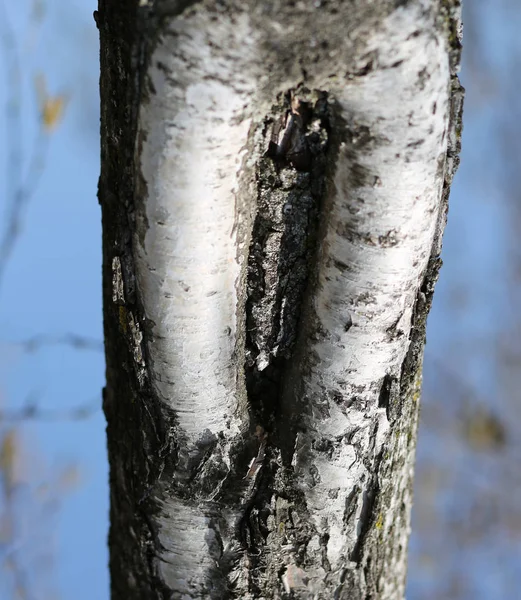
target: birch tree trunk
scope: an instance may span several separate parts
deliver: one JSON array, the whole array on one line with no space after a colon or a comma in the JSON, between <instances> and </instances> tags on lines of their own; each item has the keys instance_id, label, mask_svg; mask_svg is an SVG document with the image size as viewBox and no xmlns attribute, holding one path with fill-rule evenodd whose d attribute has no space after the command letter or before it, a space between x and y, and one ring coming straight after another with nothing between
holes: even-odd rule
<instances>
[{"instance_id":1,"label":"birch tree trunk","mask_svg":"<svg viewBox=\"0 0 521 600\"><path fill-rule=\"evenodd\" d=\"M404 592L425 324L438 274L449 187L457 164L463 94L456 75L460 52L459 0L266 0L155 0L101 0L96 17L101 39L101 104L102 168L98 191L103 213L103 282L107 380L104 396L110 466L111 504L110 559L113 599L400 599Z\"/></svg>"}]
</instances>

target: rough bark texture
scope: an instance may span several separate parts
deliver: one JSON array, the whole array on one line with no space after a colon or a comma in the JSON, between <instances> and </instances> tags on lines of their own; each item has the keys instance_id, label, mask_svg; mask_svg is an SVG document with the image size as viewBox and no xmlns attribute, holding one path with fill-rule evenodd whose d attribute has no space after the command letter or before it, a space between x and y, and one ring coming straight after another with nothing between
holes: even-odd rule
<instances>
[{"instance_id":1,"label":"rough bark texture","mask_svg":"<svg viewBox=\"0 0 521 600\"><path fill-rule=\"evenodd\" d=\"M97 22L101 39L101 103L102 169L98 193L103 212L103 282L107 380L104 397L110 466L111 504L110 559L113 599L277 598L397 599L403 598L425 328L438 271L449 190L458 159L463 94L456 75L461 50L458 0L217 1L161 0L150 2L100 0Z\"/></svg>"}]
</instances>

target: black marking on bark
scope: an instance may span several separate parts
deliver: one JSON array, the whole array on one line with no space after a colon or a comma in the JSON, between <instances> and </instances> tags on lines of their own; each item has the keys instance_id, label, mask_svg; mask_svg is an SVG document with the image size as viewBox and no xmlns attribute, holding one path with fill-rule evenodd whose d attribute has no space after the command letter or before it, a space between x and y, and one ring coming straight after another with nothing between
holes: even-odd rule
<instances>
[{"instance_id":1,"label":"black marking on bark","mask_svg":"<svg viewBox=\"0 0 521 600\"><path fill-rule=\"evenodd\" d=\"M331 566L327 556L327 547L330 536L328 532L321 534L319 541L321 549L321 565L325 572L331 572Z\"/></svg>"},{"instance_id":2,"label":"black marking on bark","mask_svg":"<svg viewBox=\"0 0 521 600\"><path fill-rule=\"evenodd\" d=\"M360 492L360 488L355 484L352 489L349 493L346 499L345 504L345 509L343 518L344 526L346 529L354 526L354 520L356 515L357 503L357 498Z\"/></svg>"},{"instance_id":3,"label":"black marking on bark","mask_svg":"<svg viewBox=\"0 0 521 600\"><path fill-rule=\"evenodd\" d=\"M391 341L404 335L404 331L398 327L399 324L403 316L403 312L399 314L394 323L385 330L389 337L390 342Z\"/></svg>"},{"instance_id":4,"label":"black marking on bark","mask_svg":"<svg viewBox=\"0 0 521 600\"><path fill-rule=\"evenodd\" d=\"M391 378L387 373L383 379L380 391L378 402L378 407L386 410L387 417L388 419L389 403L390 392L391 382Z\"/></svg>"},{"instance_id":5,"label":"black marking on bark","mask_svg":"<svg viewBox=\"0 0 521 600\"><path fill-rule=\"evenodd\" d=\"M371 56L364 66L353 72L353 73L348 74L352 77L363 77L374 71L377 63L377 54L373 52Z\"/></svg>"},{"instance_id":6,"label":"black marking on bark","mask_svg":"<svg viewBox=\"0 0 521 600\"><path fill-rule=\"evenodd\" d=\"M379 491L379 486L375 476L373 477L368 487L363 493L362 508L360 518L361 530L355 545L350 555L350 560L360 564L363 554L364 543L371 527L374 521L374 510L376 498L378 497Z\"/></svg>"},{"instance_id":7,"label":"black marking on bark","mask_svg":"<svg viewBox=\"0 0 521 600\"><path fill-rule=\"evenodd\" d=\"M202 0L169 0L161 2L155 2L155 9L159 17L163 18L167 17L170 18L181 14L188 9L195 5L199 4Z\"/></svg>"}]
</instances>

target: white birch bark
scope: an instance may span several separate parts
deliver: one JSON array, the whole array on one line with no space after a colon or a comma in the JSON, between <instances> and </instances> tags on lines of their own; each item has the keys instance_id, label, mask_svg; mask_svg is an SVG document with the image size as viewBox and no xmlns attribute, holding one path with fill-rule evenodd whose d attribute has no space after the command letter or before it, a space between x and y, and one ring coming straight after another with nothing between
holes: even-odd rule
<instances>
[{"instance_id":1,"label":"white birch bark","mask_svg":"<svg viewBox=\"0 0 521 600\"><path fill-rule=\"evenodd\" d=\"M111 10L102 4L98 23L108 49L102 56L102 101L126 68L125 91L132 107L126 149L131 171L119 167L118 115L114 105L105 112L105 161L100 182L100 198L104 212L106 283L107 388L105 397L112 479L111 561L113 598L401 598L404 592L415 442L425 324L438 269L449 184L456 164L461 97L455 74L459 57L459 3L439 0L381 1L362 7L353 2L244 2L162 2L137 8L130 0L140 27L121 32L114 52L109 39L121 25L111 24ZM124 396L132 396L125 429L119 411Z\"/></svg>"}]
</instances>

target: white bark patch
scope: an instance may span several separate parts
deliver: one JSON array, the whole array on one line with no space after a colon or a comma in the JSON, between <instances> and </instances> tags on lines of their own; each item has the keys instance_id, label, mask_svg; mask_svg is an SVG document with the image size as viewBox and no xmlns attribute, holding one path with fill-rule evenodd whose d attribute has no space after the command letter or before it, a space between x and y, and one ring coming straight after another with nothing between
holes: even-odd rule
<instances>
[{"instance_id":1,"label":"white bark patch","mask_svg":"<svg viewBox=\"0 0 521 600\"><path fill-rule=\"evenodd\" d=\"M231 441L247 426L247 402L239 397L243 366L234 354L242 321L237 319L239 277L244 266L239 264L234 224L238 178L251 121L251 98L257 81L245 66L254 52L253 38L244 15L232 20L198 9L189 16L178 15L166 28L151 58L149 70L150 94L140 107L137 156L147 196L137 200L137 232L134 239L137 282L145 313L153 332L148 338L149 374L159 398L175 412L177 419L176 436L180 446L175 480L180 484L195 475L204 488L208 470L215 469L208 481L215 482L217 470L222 481L215 486L216 494L229 469L228 456ZM220 542L206 515L205 498L192 506L179 499L162 497L164 511L158 518L161 547L159 566L166 585L182 597L208 597L207 583L220 555ZM204 454L214 444L211 458ZM211 500L212 490L208 490L206 501Z\"/></svg>"},{"instance_id":2,"label":"white bark patch","mask_svg":"<svg viewBox=\"0 0 521 600\"><path fill-rule=\"evenodd\" d=\"M334 181L335 193L327 220L327 231L319 252L319 280L312 303L318 330L309 340L303 362L302 404L308 407L306 443L296 449L295 466L318 530L329 531L328 558L333 569L340 568L357 539L344 529L345 499L356 485L363 490L370 474L365 466L353 456L353 445L363 448L362 455L374 445L374 457L380 452L387 426L386 411L378 407L380 387L386 374L397 375L408 348L413 306L430 253L437 223L443 179L436 157L442 157L446 150L449 72L446 43L441 33L434 29L431 17L422 15L415 4L396 10L369 43L368 52L374 51L374 69L345 86L336 96L349 131L354 132L352 139L341 146ZM311 440L333 439L340 435L350 442L335 444L335 454L329 458L313 448Z\"/></svg>"},{"instance_id":3,"label":"white bark patch","mask_svg":"<svg viewBox=\"0 0 521 600\"><path fill-rule=\"evenodd\" d=\"M163 506L163 513L158 520L159 531L158 536L163 549L161 560L159 564L163 579L167 582L172 592L180 596L185 593L187 598L198 597L204 592L203 583L207 572L215 563L217 556L212 556L210 549L211 544L216 545L215 552L219 553L218 546L215 540L209 537L212 531L208 526L208 519L197 506L192 506L176 501L166 500ZM176 535L171 535L174 530Z\"/></svg>"},{"instance_id":4,"label":"white bark patch","mask_svg":"<svg viewBox=\"0 0 521 600\"><path fill-rule=\"evenodd\" d=\"M233 356L237 333L237 282L240 272L233 233L238 172L250 123L247 112L255 82L244 74L248 70L241 67L254 50L247 23L242 16L233 23L225 19L213 19L201 11L187 18L178 16L164 33L152 57L148 75L154 89L142 105L139 118L140 164L148 196L142 200L142 212L135 241L138 283L146 316L152 323L153 338L148 345L152 383L163 401L176 411L181 429L192 442L205 430L237 432L240 425L236 392L237 367Z\"/></svg>"}]
</instances>

